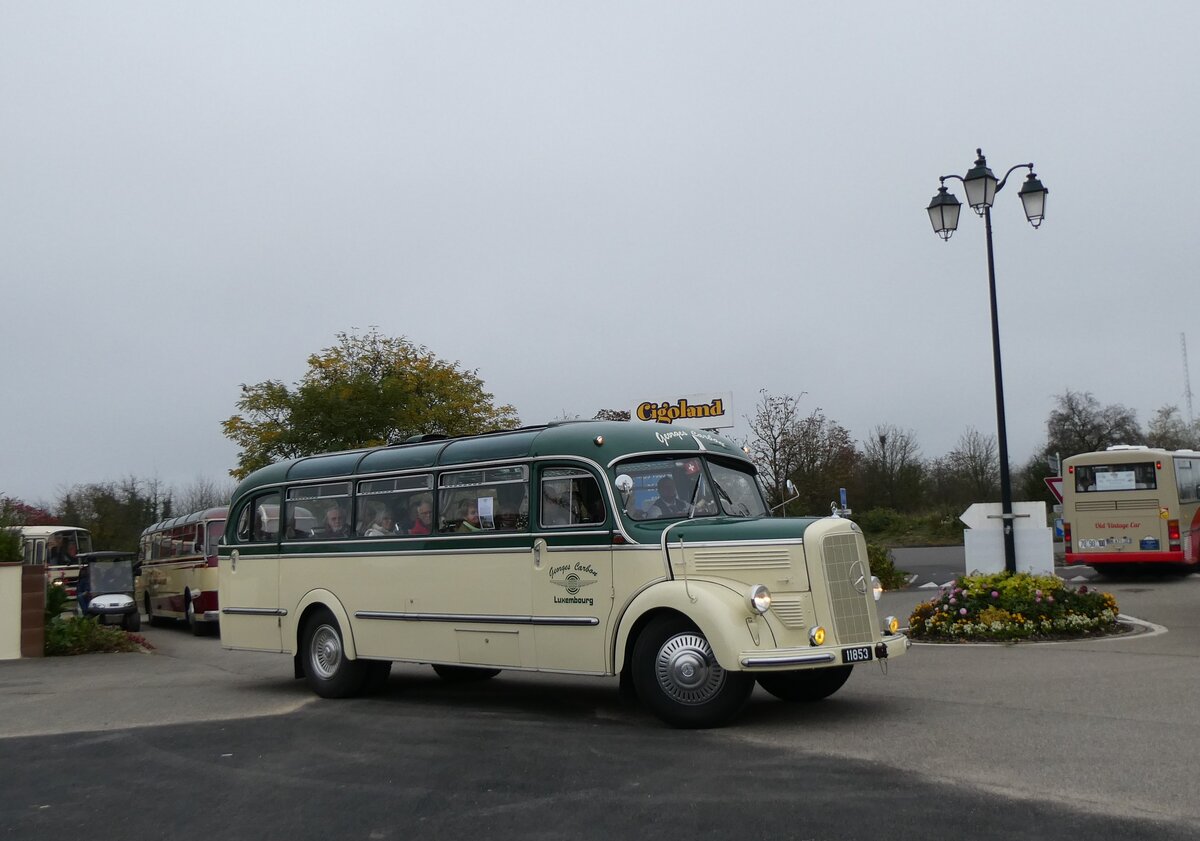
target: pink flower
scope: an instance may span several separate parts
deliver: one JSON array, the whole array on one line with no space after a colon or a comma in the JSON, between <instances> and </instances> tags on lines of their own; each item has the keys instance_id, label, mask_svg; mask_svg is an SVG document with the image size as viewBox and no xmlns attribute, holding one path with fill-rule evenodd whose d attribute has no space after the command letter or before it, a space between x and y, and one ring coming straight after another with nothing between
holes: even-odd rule
<instances>
[{"instance_id":1,"label":"pink flower","mask_svg":"<svg viewBox=\"0 0 1200 841\"><path fill-rule=\"evenodd\" d=\"M959 610L960 614L965 616L968 613L967 608L964 607Z\"/></svg>"},{"instance_id":2,"label":"pink flower","mask_svg":"<svg viewBox=\"0 0 1200 841\"><path fill-rule=\"evenodd\" d=\"M993 590L991 593L991 597L994 599L999 597L999 595L998 591Z\"/></svg>"},{"instance_id":3,"label":"pink flower","mask_svg":"<svg viewBox=\"0 0 1200 841\"><path fill-rule=\"evenodd\" d=\"M949 600L949 604L952 605L957 604L957 599L953 597L952 596Z\"/></svg>"},{"instance_id":4,"label":"pink flower","mask_svg":"<svg viewBox=\"0 0 1200 841\"><path fill-rule=\"evenodd\" d=\"M1041 599L1040 595L1035 598L1035 602L1037 603L1041 603L1042 601L1042 597Z\"/></svg>"},{"instance_id":5,"label":"pink flower","mask_svg":"<svg viewBox=\"0 0 1200 841\"><path fill-rule=\"evenodd\" d=\"M1052 596L1048 596L1047 599L1050 603L1053 603L1054 601L1054 597Z\"/></svg>"}]
</instances>

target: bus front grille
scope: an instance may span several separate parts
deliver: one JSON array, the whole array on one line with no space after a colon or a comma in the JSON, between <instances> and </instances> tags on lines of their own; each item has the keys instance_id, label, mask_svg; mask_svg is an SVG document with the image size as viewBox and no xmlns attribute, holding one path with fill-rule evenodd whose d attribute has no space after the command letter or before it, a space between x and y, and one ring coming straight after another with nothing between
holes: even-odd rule
<instances>
[{"instance_id":1,"label":"bus front grille","mask_svg":"<svg viewBox=\"0 0 1200 841\"><path fill-rule=\"evenodd\" d=\"M834 534L825 538L823 545L825 570L833 611L834 625L839 645L870 642L874 637L868 591L871 586L870 573L866 558L859 555L857 537L852 534Z\"/></svg>"}]
</instances>

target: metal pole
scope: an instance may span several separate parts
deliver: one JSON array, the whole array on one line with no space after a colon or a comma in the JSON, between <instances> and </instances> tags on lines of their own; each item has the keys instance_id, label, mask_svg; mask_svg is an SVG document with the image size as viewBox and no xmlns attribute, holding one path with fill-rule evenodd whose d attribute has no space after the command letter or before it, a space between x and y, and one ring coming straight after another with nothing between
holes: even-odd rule
<instances>
[{"instance_id":1,"label":"metal pole","mask_svg":"<svg viewBox=\"0 0 1200 841\"><path fill-rule=\"evenodd\" d=\"M990 218L990 207L985 207L984 213L988 266L997 415L999 461L1002 502L1002 515L1006 570L1011 574L1016 572L1015 536L1013 529L1012 495L1007 442L1001 359L993 249L992 228Z\"/></svg>"}]
</instances>

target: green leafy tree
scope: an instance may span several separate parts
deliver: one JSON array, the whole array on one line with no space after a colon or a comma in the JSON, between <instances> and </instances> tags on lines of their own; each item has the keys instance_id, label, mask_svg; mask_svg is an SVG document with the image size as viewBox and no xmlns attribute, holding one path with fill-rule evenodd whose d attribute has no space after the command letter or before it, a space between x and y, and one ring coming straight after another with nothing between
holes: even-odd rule
<instances>
[{"instance_id":1,"label":"green leafy tree","mask_svg":"<svg viewBox=\"0 0 1200 841\"><path fill-rule=\"evenodd\" d=\"M141 533L147 526L172 515L170 493L163 490L158 480L139 480L133 476L116 482L96 483L74 486L63 494L57 505L60 523L87 528L92 536L94 549L132 551L137 549Z\"/></svg>"},{"instance_id":2,"label":"green leafy tree","mask_svg":"<svg viewBox=\"0 0 1200 841\"><path fill-rule=\"evenodd\" d=\"M387 337L373 328L364 334L338 333L338 343L309 357L307 373L292 387L273 380L241 387L242 395L236 404L239 412L222 423L224 434L240 447L238 465L229 473L238 478L275 461L323 452L394 443L419 434L461 435L515 427L520 421L511 405L497 406L474 370L466 370L401 337Z\"/></svg>"}]
</instances>

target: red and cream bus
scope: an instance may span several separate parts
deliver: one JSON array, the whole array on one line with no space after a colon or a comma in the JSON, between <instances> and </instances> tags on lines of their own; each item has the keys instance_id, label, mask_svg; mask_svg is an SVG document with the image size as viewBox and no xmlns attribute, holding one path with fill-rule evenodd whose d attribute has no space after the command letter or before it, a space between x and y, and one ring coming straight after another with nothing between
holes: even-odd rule
<instances>
[{"instance_id":1,"label":"red and cream bus","mask_svg":"<svg viewBox=\"0 0 1200 841\"><path fill-rule=\"evenodd\" d=\"M145 529L141 535L139 555L141 562L140 583L142 607L152 625L165 618L184 620L195 635L203 635L218 627L218 586L217 547L225 526L227 508L217 507L162 521Z\"/></svg>"},{"instance_id":2,"label":"red and cream bus","mask_svg":"<svg viewBox=\"0 0 1200 841\"><path fill-rule=\"evenodd\" d=\"M1099 571L1122 575L1150 565L1162 569L1172 567L1184 571L1200 569L1200 452L1189 450L1172 451L1141 446L1118 445L1103 451L1075 455L1064 461L1063 504L1065 563L1090 565Z\"/></svg>"}]
</instances>

